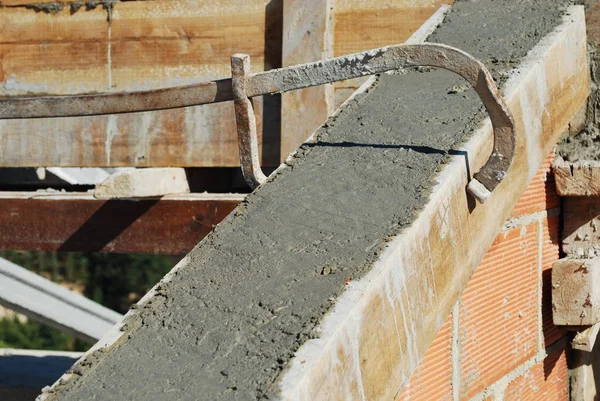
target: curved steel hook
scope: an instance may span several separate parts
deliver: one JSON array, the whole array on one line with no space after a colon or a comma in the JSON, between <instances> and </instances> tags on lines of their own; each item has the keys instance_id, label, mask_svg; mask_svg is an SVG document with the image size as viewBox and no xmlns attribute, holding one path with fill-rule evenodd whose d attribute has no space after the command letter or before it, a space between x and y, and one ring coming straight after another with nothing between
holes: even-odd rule
<instances>
[{"instance_id":1,"label":"curved steel hook","mask_svg":"<svg viewBox=\"0 0 600 401\"><path fill-rule=\"evenodd\" d=\"M514 157L516 136L514 120L485 65L464 51L446 45L425 43L416 45L396 45L357 54L255 74L248 78L249 56L236 54L232 59L232 64L241 57L248 63L247 70L232 68L234 98L241 99L246 96L241 88L245 87L251 96L255 94L282 92L367 75L375 74L406 67L427 66L441 68L454 72L464 78L476 91L489 114L493 129L494 139L493 151L486 163L468 184L467 189L476 199L483 203L506 175ZM251 104L243 108L236 103L236 114L243 172L248 183L254 188L266 180L258 164L258 157L245 157L241 155L250 149L244 144L250 135L256 143L256 129L246 124L255 119ZM243 161L256 160L250 165L245 165ZM236 84L243 81L244 85Z\"/></svg>"}]
</instances>

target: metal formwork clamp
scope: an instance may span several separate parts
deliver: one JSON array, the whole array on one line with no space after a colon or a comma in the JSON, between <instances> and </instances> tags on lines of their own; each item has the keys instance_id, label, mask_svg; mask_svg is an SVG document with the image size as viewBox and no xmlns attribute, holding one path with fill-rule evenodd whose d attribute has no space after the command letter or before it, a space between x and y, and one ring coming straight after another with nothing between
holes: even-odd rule
<instances>
[{"instance_id":1,"label":"metal formwork clamp","mask_svg":"<svg viewBox=\"0 0 600 401\"><path fill-rule=\"evenodd\" d=\"M231 58L232 78L190 85L147 91L123 93L110 93L69 96L19 97L0 99L0 119L78 116L108 114L170 109L233 100L236 114L241 169L247 182L253 189L267 180L260 167L255 117L250 97L280 93L409 67L426 66L441 68L451 71L461 76L473 87L483 103L490 117L494 139L493 150L486 163L468 184L467 189L479 202L484 202L505 177L514 157L516 138L515 125L511 114L486 67L479 61L467 53L455 48L440 44L425 43L413 45L395 45L340 57L252 74L250 72L250 57L244 54L236 54Z\"/></svg>"}]
</instances>

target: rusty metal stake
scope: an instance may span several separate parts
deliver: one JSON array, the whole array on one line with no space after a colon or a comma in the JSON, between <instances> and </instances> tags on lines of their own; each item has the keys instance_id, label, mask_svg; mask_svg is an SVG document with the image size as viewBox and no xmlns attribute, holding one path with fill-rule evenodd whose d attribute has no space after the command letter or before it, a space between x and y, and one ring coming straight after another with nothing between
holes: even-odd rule
<instances>
[{"instance_id":1,"label":"rusty metal stake","mask_svg":"<svg viewBox=\"0 0 600 401\"><path fill-rule=\"evenodd\" d=\"M493 151L486 163L468 184L467 190L482 203L505 177L514 157L516 137L514 121L489 72L483 64L467 53L455 48L441 44L425 43L414 45L395 45L346 56L252 74L249 73L249 56L236 54L232 59L232 78L190 85L141 92L96 94L71 96L17 97L0 99L0 119L78 116L108 114L169 109L234 100L238 125L240 160L245 178L253 188L265 181L264 173L260 170L254 113L249 98L256 96L279 93L415 66L428 66L442 68L458 74L473 86L487 110L493 127L494 139Z\"/></svg>"},{"instance_id":2,"label":"rusty metal stake","mask_svg":"<svg viewBox=\"0 0 600 401\"><path fill-rule=\"evenodd\" d=\"M246 90L247 82L250 70L250 56L246 54L236 54L231 57L232 87L237 127L239 154L241 167L244 178L250 187L254 189L267 180L262 170L260 166L256 126L256 119L252 103L246 94Z\"/></svg>"}]
</instances>

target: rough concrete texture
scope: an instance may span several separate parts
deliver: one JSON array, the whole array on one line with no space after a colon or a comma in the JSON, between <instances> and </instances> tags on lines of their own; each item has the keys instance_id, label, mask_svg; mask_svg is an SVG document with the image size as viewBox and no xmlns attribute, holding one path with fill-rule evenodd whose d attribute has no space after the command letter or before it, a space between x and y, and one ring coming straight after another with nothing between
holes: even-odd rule
<instances>
[{"instance_id":1,"label":"rough concrete texture","mask_svg":"<svg viewBox=\"0 0 600 401\"><path fill-rule=\"evenodd\" d=\"M600 71L598 67L600 62L600 52L597 50L600 45L600 3L596 0L581 0L577 2L583 4L586 9L586 19L588 35L589 57L591 84L589 97L587 106L585 124L581 129L574 130L566 134L557 147L557 155L563 158L566 162L589 161L600 161L600 93L598 87L600 80Z\"/></svg>"},{"instance_id":2,"label":"rough concrete texture","mask_svg":"<svg viewBox=\"0 0 600 401\"><path fill-rule=\"evenodd\" d=\"M384 247L387 239L408 226L425 203L435 175L450 153L482 119L481 104L472 89L462 90L464 81L448 72L425 70L382 76L374 88L354 99L318 132L318 142L304 145L289 165L253 194L184 260L169 282L162 284L157 293L128 320L122 337L108 350L98 352L74 368L75 378L56 387L50 399L76 400L157 399L224 400L277 399L277 378L297 349L310 337L318 336L317 324L343 290L345 280L361 278ZM482 59L500 80L547 33L558 24L567 1L505 1L481 0L457 2L444 24L432 35L431 40L457 46Z\"/></svg>"}]
</instances>

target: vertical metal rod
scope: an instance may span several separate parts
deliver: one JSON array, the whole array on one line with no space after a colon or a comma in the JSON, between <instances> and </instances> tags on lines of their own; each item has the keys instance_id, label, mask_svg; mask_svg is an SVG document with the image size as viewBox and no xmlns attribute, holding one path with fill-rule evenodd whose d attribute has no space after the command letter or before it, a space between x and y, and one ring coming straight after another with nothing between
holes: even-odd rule
<instances>
[{"instance_id":1,"label":"vertical metal rod","mask_svg":"<svg viewBox=\"0 0 600 401\"><path fill-rule=\"evenodd\" d=\"M250 71L250 56L246 54L235 54L231 57L232 87L237 127L240 162L243 175L247 183L254 189L266 181L266 177L262 171L259 158L255 115L251 101L247 96L246 88Z\"/></svg>"}]
</instances>

